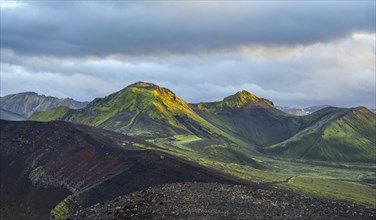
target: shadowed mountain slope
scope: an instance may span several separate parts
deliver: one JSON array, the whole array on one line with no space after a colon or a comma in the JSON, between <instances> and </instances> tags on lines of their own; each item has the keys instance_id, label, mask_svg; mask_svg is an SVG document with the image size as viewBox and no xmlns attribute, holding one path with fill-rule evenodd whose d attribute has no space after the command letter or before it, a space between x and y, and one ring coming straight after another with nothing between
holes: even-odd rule
<instances>
[{"instance_id":1,"label":"shadowed mountain slope","mask_svg":"<svg viewBox=\"0 0 376 220\"><path fill-rule=\"evenodd\" d=\"M258 97L253 94L246 91L242 91L230 96L219 102L205 103L194 105L196 112L201 116L221 129L238 137L257 147L262 147L277 143L290 137L298 131L303 124L303 120L285 113L276 109L271 101Z\"/></svg>"},{"instance_id":2,"label":"shadowed mountain slope","mask_svg":"<svg viewBox=\"0 0 376 220\"><path fill-rule=\"evenodd\" d=\"M16 113L6 110L2 108L0 108L0 119L2 120L19 121L26 120L26 118Z\"/></svg>"},{"instance_id":3,"label":"shadowed mountain slope","mask_svg":"<svg viewBox=\"0 0 376 220\"><path fill-rule=\"evenodd\" d=\"M143 189L152 186L168 183L193 181L234 183L247 183L241 180L165 153L151 150L141 150L137 148L158 148L158 147L134 138L98 128L66 122L53 121L45 123L39 122L20 122L0 121L1 128L0 151L1 190L0 195L2 219L48 219L53 208L52 217L58 219L68 215L81 208L114 198L120 195Z\"/></svg>"},{"instance_id":4,"label":"shadowed mountain slope","mask_svg":"<svg viewBox=\"0 0 376 220\"><path fill-rule=\"evenodd\" d=\"M366 108L362 107L351 109L328 107L306 116L299 117L288 114L276 109L270 101L258 97L250 93L243 91L227 98L220 102L208 103L201 103L194 106L195 111L201 116L216 126L229 133L256 146L259 151L277 156L287 157L297 159L303 159L333 161L362 162L376 162L376 121L375 114L371 112Z\"/></svg>"}]
</instances>

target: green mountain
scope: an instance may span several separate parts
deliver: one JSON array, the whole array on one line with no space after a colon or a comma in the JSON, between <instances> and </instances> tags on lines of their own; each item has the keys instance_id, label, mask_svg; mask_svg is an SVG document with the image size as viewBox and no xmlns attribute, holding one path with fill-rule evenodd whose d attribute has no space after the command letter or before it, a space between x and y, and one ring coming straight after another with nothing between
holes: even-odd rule
<instances>
[{"instance_id":1,"label":"green mountain","mask_svg":"<svg viewBox=\"0 0 376 220\"><path fill-rule=\"evenodd\" d=\"M350 109L344 109L331 107L319 111L311 115L312 123L311 125L300 131L290 138L282 142L273 145L266 148L265 152L271 154L291 158L319 160L338 161L376 162L375 154L376 138L376 115L368 110L367 108L361 107Z\"/></svg>"},{"instance_id":2,"label":"green mountain","mask_svg":"<svg viewBox=\"0 0 376 220\"><path fill-rule=\"evenodd\" d=\"M348 200L376 207L374 198L376 177L374 156L376 152L375 133L376 120L374 114L362 107L351 109L328 107L306 116L294 116L276 109L271 101L260 98L246 91L241 91L218 102L190 104L180 99L169 90L150 83L138 82L104 98L96 99L80 110L61 108L33 114L30 120L48 121L53 120L64 120L87 124L143 138L160 150L211 168L229 173L237 177L260 183L265 186L289 188L320 197ZM152 149L134 142L132 146L144 149ZM122 145L130 144L125 141Z\"/></svg>"},{"instance_id":3,"label":"green mountain","mask_svg":"<svg viewBox=\"0 0 376 220\"><path fill-rule=\"evenodd\" d=\"M260 167L252 158L252 149L246 146L249 144L244 143L210 123L195 112L188 103L182 100L169 90L150 83L138 82L123 89L104 98L96 99L90 103L84 108L77 110L70 110L54 109L40 113L34 113L29 120L43 121L56 120L66 120L99 127L151 140L159 141L160 144L171 149L188 151L184 153L192 152L222 161L251 164Z\"/></svg>"},{"instance_id":4,"label":"green mountain","mask_svg":"<svg viewBox=\"0 0 376 220\"><path fill-rule=\"evenodd\" d=\"M201 137L206 137L213 134L211 129L216 129L195 113L190 107L188 103L182 100L169 90L150 83L139 82L129 86L118 92L112 94L104 98L96 99L86 107L82 109L74 111L65 111L53 110L42 113L38 113L31 116L30 120L42 120L63 119L104 128L143 137L169 137L177 134L190 135L195 135Z\"/></svg>"},{"instance_id":5,"label":"green mountain","mask_svg":"<svg viewBox=\"0 0 376 220\"><path fill-rule=\"evenodd\" d=\"M252 109L257 108L274 108L274 104L270 101L266 99L260 98L253 94L247 91L243 90L243 91L238 92L235 94L227 97L222 101L218 102L204 103L200 103L198 106L199 109L204 110L218 111L219 110L226 110L244 108Z\"/></svg>"},{"instance_id":6,"label":"green mountain","mask_svg":"<svg viewBox=\"0 0 376 220\"><path fill-rule=\"evenodd\" d=\"M266 99L260 98L246 91L242 91L230 96L219 102L205 103L201 103L194 106L197 113L210 122L225 131L241 139L258 148L277 143L290 137L297 132L303 125L304 120L300 118L289 115L275 108L272 102Z\"/></svg>"},{"instance_id":7,"label":"green mountain","mask_svg":"<svg viewBox=\"0 0 376 220\"><path fill-rule=\"evenodd\" d=\"M22 116L16 113L6 110L2 108L0 108L0 118L1 120L18 121L22 121L27 119Z\"/></svg>"},{"instance_id":8,"label":"green mountain","mask_svg":"<svg viewBox=\"0 0 376 220\"><path fill-rule=\"evenodd\" d=\"M5 110L13 112L20 115L25 118L27 118L35 112L40 112L44 111L61 106L65 106L72 109L78 109L86 106L87 102L79 102L69 98L60 99L55 97L50 96L40 95L34 92L22 92L24 93L19 93L5 96L0 98L0 106Z\"/></svg>"},{"instance_id":9,"label":"green mountain","mask_svg":"<svg viewBox=\"0 0 376 220\"><path fill-rule=\"evenodd\" d=\"M365 108L345 109L331 107L323 109L307 116L295 116L276 109L271 101L259 97L246 91L241 91L218 102L194 104L189 104L178 97L169 90L150 83L138 82L104 98L96 99L84 108L77 110L72 110L60 108L32 115L29 119L38 121L61 120L66 120L95 126L152 140L158 143L167 150L173 150L182 155L192 153L205 156L212 159L230 162L257 164L252 158L258 157L265 154L284 158L335 161L351 161L372 162L372 156L375 151L375 115Z\"/></svg>"},{"instance_id":10,"label":"green mountain","mask_svg":"<svg viewBox=\"0 0 376 220\"><path fill-rule=\"evenodd\" d=\"M64 118L68 116L73 110L67 107L63 106L60 106L44 112L36 112L32 114L29 118L29 120L36 121L45 121L60 120L64 120Z\"/></svg>"}]
</instances>

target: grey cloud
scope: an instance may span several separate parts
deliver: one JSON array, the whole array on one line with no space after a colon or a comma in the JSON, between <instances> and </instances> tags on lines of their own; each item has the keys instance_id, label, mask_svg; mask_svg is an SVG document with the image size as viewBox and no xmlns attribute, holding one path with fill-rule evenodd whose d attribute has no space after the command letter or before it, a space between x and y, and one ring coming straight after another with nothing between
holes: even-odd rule
<instances>
[{"instance_id":1,"label":"grey cloud","mask_svg":"<svg viewBox=\"0 0 376 220\"><path fill-rule=\"evenodd\" d=\"M355 106L364 105L373 108L375 101L375 56L372 52L375 44L362 43L355 39L351 39L334 44L316 45L306 47L297 58L287 60L265 59L251 59L241 55L225 54L210 56L175 56L162 59L121 60L109 59L63 59L59 62L52 58L45 60L39 58L21 57L21 65L2 62L2 80L1 90L2 94L31 90L50 95L57 95L61 97L72 97L78 100L90 100L96 97L102 97L123 88L129 84L139 81L152 82L170 89L180 97L190 102L217 101L240 90L245 89L259 96L270 99L277 105L306 106L321 104L327 104L341 106ZM45 61L54 65L44 65ZM361 54L361 59L355 59ZM367 39L375 36L369 35ZM9 59L13 60L11 53Z\"/></svg>"},{"instance_id":2,"label":"grey cloud","mask_svg":"<svg viewBox=\"0 0 376 220\"><path fill-rule=\"evenodd\" d=\"M346 37L355 32L375 32L375 1L313 2L206 2L124 2L120 1L108 2L89 1L71 2L26 1L23 6L12 8L1 8L1 48L12 50L19 54L31 55L76 57L83 56L105 56L113 54L136 55L152 55L204 53L227 50L246 45L306 45L318 42L326 42Z\"/></svg>"}]
</instances>

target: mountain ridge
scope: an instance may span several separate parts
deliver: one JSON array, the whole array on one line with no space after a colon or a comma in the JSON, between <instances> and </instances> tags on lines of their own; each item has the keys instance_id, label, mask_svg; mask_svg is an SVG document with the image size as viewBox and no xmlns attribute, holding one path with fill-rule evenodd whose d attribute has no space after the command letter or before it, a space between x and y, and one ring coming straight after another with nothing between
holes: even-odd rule
<instances>
[{"instance_id":1,"label":"mountain ridge","mask_svg":"<svg viewBox=\"0 0 376 220\"><path fill-rule=\"evenodd\" d=\"M275 155L296 158L323 159L333 161L351 161L375 163L376 159L374 156L376 143L375 135L376 133L376 115L364 107L359 107L348 109L329 107L318 111L312 114L325 114L324 119L327 123L320 121L314 122L313 125L299 132L289 139L280 143L267 147L266 151ZM303 145L301 139L305 140Z\"/></svg>"},{"instance_id":2,"label":"mountain ridge","mask_svg":"<svg viewBox=\"0 0 376 220\"><path fill-rule=\"evenodd\" d=\"M95 126L119 132L157 141L158 138L169 138L174 142L176 135L195 137L193 142L184 142L184 147L212 157L232 159L230 161L239 162L240 155L245 155L249 159L260 153L281 157L290 157L298 159L346 161L351 161L351 155L346 155L333 151L334 156L309 156L305 153L286 153L285 147L277 147L287 143L296 152L307 152L307 146L314 146L316 141L324 141L326 149L337 148L333 137L324 137L320 132L325 130L324 127L341 120L344 113L353 110L333 107L327 107L306 116L295 116L278 110L271 101L257 96L244 90L225 98L221 101L195 104L190 104L176 96L172 91L158 86L152 83L136 82L119 91L100 99L96 99L84 108L77 110L49 111L31 116L29 120L66 120ZM363 132L368 129L373 130L372 124L376 120L366 108L358 107L357 110L363 114L368 115L368 121L361 117L350 117L353 123L359 125L362 132L352 129L347 129L361 145L348 140L343 144L350 149L355 148L366 149L353 160L366 162L370 162L369 153L374 149L369 145L374 144L372 132ZM170 143L163 141L164 145L174 148L182 146L177 143Z\"/></svg>"},{"instance_id":3,"label":"mountain ridge","mask_svg":"<svg viewBox=\"0 0 376 220\"><path fill-rule=\"evenodd\" d=\"M74 109L78 109L86 106L87 102L82 102L76 101L70 98L65 98L61 99L53 96L40 95L34 92L21 92L23 93L11 94L0 98L0 106L4 109L8 111L13 112L22 116L26 118L30 117L34 112L40 112L44 111L61 106L65 106Z\"/></svg>"},{"instance_id":4,"label":"mountain ridge","mask_svg":"<svg viewBox=\"0 0 376 220\"><path fill-rule=\"evenodd\" d=\"M5 120L15 121L19 121L26 120L26 118L21 115L18 114L7 110L2 108L1 106L0 108L0 119Z\"/></svg>"},{"instance_id":5,"label":"mountain ridge","mask_svg":"<svg viewBox=\"0 0 376 220\"><path fill-rule=\"evenodd\" d=\"M225 97L222 101L210 102L201 102L198 104L196 104L197 108L201 110L206 110L210 111L227 109L231 109L231 110L243 108L274 108L274 103L269 100L262 98L259 97L245 90L242 90L232 95Z\"/></svg>"}]
</instances>

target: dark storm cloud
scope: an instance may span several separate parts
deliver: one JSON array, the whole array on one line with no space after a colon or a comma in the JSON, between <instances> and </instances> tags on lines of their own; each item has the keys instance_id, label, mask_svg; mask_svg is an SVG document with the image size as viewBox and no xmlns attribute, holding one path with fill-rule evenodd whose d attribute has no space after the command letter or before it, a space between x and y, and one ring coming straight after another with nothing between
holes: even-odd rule
<instances>
[{"instance_id":1,"label":"dark storm cloud","mask_svg":"<svg viewBox=\"0 0 376 220\"><path fill-rule=\"evenodd\" d=\"M151 55L205 53L216 51L231 50L238 47L248 45L285 46L306 45L318 42L327 42L346 37L355 32L375 32L375 1L337 2L237 2L128 2L116 1L112 2L86 1L76 2L26 1L22 6L9 8L1 8L1 48L12 50L17 53L26 55L65 56L73 57L86 56L104 56L113 54L130 55Z\"/></svg>"}]
</instances>

